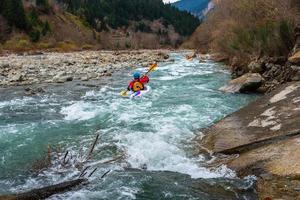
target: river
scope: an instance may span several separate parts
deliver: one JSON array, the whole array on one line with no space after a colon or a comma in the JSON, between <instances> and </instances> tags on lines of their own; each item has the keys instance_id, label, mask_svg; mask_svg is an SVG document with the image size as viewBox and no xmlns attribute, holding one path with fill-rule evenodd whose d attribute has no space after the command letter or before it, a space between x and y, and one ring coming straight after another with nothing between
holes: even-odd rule
<instances>
[{"instance_id":1,"label":"river","mask_svg":"<svg viewBox=\"0 0 300 200\"><path fill-rule=\"evenodd\" d=\"M119 96L120 91L127 85L133 71L138 70L145 72L146 68L128 69L114 73L111 77L104 78L100 81L84 82L73 81L60 85L49 85L44 87L47 92L32 96L23 96L23 87L1 89L0 100L0 194L24 191L77 178L81 172L73 165L64 167L54 161L50 167L37 172L32 170L33 164L47 154L48 145L59 147L74 157L79 157L79 152L87 153L96 135L101 135L93 156L87 164L98 170L89 178L89 183L72 191L53 196L49 199L204 199L256 199L252 178L238 179L234 172L223 166L211 168L206 165L209 161L205 156L195 156L197 149L192 139L200 134L199 129L203 128L244 106L255 99L256 95L242 94L226 94L217 90L230 79L230 75L223 65L208 61L200 64L198 60L187 61L182 53L171 53L171 62L159 63L158 69L150 75L151 93L141 98L131 100ZM121 155L125 156L116 162L108 164L100 164L100 162L115 158ZM112 170L104 178L100 177L108 170Z\"/></svg>"}]
</instances>

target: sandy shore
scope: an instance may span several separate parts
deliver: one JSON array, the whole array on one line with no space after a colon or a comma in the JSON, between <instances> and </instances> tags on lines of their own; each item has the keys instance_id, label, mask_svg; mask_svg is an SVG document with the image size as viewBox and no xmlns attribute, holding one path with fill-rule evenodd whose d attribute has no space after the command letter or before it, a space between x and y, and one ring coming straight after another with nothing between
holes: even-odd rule
<instances>
[{"instance_id":1,"label":"sandy shore","mask_svg":"<svg viewBox=\"0 0 300 200\"><path fill-rule=\"evenodd\" d=\"M28 85L40 83L62 83L67 81L78 80L87 81L91 79L98 79L104 76L109 76L114 72L125 68L139 66L143 66L145 67L154 62L158 62L162 61L168 57L169 50L140 50L136 51L89 51L66 53L44 53L37 55L20 55L12 54L0 57L0 87L22 85Z\"/></svg>"}]
</instances>

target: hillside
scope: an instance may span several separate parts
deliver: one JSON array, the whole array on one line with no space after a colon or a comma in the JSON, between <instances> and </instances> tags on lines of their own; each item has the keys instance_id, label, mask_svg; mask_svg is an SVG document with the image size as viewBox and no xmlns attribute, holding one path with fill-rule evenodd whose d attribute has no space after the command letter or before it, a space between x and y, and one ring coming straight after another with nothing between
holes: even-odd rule
<instances>
[{"instance_id":1,"label":"hillside","mask_svg":"<svg viewBox=\"0 0 300 200\"><path fill-rule=\"evenodd\" d=\"M181 0L171 4L173 5L178 8L178 9L183 11L187 11L200 18L201 18L206 14L208 9L211 9L211 1L209 0Z\"/></svg>"},{"instance_id":2,"label":"hillside","mask_svg":"<svg viewBox=\"0 0 300 200\"><path fill-rule=\"evenodd\" d=\"M220 0L214 2L216 6L214 10L208 15L206 20L199 26L195 32L182 46L185 48L194 48L203 53L209 53L214 54L213 58L218 61L223 61L230 65L232 72L232 77L235 78L242 76L240 80L252 73L260 73L256 75L264 82L260 92L270 91L280 84L290 81L299 79L299 71L295 65L299 64L299 48L300 42L299 38L300 16L300 1L294 0L255 0L251 1L245 0L228 0L224 1Z\"/></svg>"},{"instance_id":3,"label":"hillside","mask_svg":"<svg viewBox=\"0 0 300 200\"><path fill-rule=\"evenodd\" d=\"M186 12L182 12L170 5L166 5L160 0L146 1L148 0L137 0L127 1L115 0L111 1L107 0L90 0L86 1L76 0L69 1L63 0L5 0L0 2L0 49L20 51L35 49L50 49L66 51L66 50L87 49L127 49L150 48L175 47L179 45L187 36L191 35L199 24L199 19Z\"/></svg>"},{"instance_id":4,"label":"hillside","mask_svg":"<svg viewBox=\"0 0 300 200\"><path fill-rule=\"evenodd\" d=\"M216 4L216 8L208 16L206 21L200 25L194 33L183 46L186 47L196 48L203 52L208 51L221 53L227 57L238 57L249 58L253 56L267 55L272 56L280 56L287 55L293 46L294 35L293 31L300 18L299 17L299 1L291 0L286 1L278 0L255 0L250 2L247 0L237 0L219 1L221 0L213 2Z\"/></svg>"}]
</instances>

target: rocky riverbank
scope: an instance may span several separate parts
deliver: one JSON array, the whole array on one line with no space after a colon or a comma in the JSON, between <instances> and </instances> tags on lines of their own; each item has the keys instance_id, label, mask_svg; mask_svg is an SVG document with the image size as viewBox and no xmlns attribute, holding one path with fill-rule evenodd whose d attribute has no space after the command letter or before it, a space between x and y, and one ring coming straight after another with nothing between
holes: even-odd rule
<instances>
[{"instance_id":1,"label":"rocky riverbank","mask_svg":"<svg viewBox=\"0 0 300 200\"><path fill-rule=\"evenodd\" d=\"M221 163L226 164L231 168L236 171L238 175L242 177L255 174L258 178L257 186L260 199L264 199L270 197L270 199L300 199L300 151L300 82L298 81L282 85L270 93L265 95L256 101L243 108L202 131L203 137L197 139L203 149L201 152L208 150L221 158Z\"/></svg>"},{"instance_id":2,"label":"rocky riverbank","mask_svg":"<svg viewBox=\"0 0 300 200\"><path fill-rule=\"evenodd\" d=\"M7 86L26 85L41 83L61 83L74 80L78 80L87 81L91 79L98 79L104 76L110 76L113 72L124 68L140 66L147 66L152 63L161 61L167 58L168 50L140 50L138 51L87 51L68 53L41 53L37 55L19 55L11 54L0 57L0 86L3 87Z\"/></svg>"},{"instance_id":3,"label":"rocky riverbank","mask_svg":"<svg viewBox=\"0 0 300 200\"><path fill-rule=\"evenodd\" d=\"M233 93L240 92L253 92L268 93L270 92L282 84L293 81L300 81L300 24L295 30L295 43L293 49L288 56L274 57L263 56L257 57L253 57L249 63L247 60L247 58L243 59L235 57L229 58L221 53L212 54L210 58L218 62L224 62L229 65L232 75L233 80L231 81L225 86L219 89L225 92L229 92Z\"/></svg>"}]
</instances>

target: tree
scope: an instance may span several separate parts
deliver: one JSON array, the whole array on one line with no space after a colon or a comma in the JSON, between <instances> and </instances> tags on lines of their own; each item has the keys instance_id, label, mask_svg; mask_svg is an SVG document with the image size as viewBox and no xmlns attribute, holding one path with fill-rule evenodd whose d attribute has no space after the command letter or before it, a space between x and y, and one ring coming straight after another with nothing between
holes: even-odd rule
<instances>
[{"instance_id":1,"label":"tree","mask_svg":"<svg viewBox=\"0 0 300 200\"><path fill-rule=\"evenodd\" d=\"M39 8L39 10L41 10L43 12L48 13L50 9L50 6L48 0L36 0L36 4Z\"/></svg>"},{"instance_id":2,"label":"tree","mask_svg":"<svg viewBox=\"0 0 300 200\"><path fill-rule=\"evenodd\" d=\"M89 24L95 28L99 27L99 21L113 28L126 27L128 26L130 21L134 21L149 20L151 21L159 19L165 21L165 26L172 25L178 33L185 36L191 34L196 28L200 23L199 19L198 19L187 12L180 11L172 5L168 5L164 4L161 0L71 0L57 0L62 3L65 4L69 11L77 15L83 15L84 19L86 19Z\"/></svg>"},{"instance_id":3,"label":"tree","mask_svg":"<svg viewBox=\"0 0 300 200\"><path fill-rule=\"evenodd\" d=\"M28 28L28 25L24 10L22 1L20 0L2 0L2 11L3 15L7 20L10 26L14 26L20 29L25 30Z\"/></svg>"}]
</instances>

